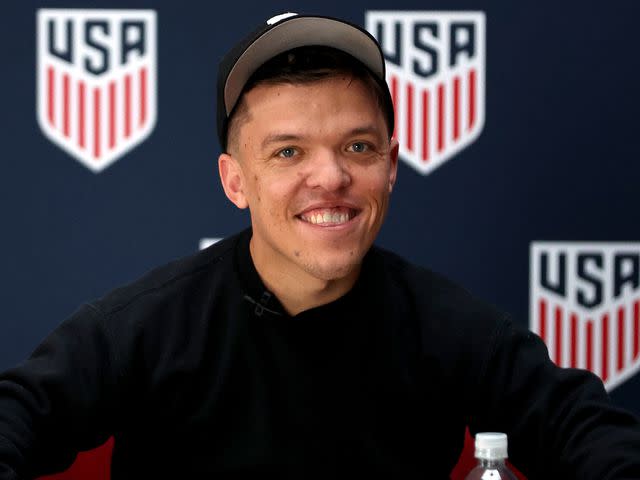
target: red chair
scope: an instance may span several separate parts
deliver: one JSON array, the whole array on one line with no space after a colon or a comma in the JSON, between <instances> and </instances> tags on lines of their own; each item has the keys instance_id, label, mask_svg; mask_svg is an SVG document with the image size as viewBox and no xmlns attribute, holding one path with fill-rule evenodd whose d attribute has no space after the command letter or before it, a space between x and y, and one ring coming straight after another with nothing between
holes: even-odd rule
<instances>
[{"instance_id":1,"label":"red chair","mask_svg":"<svg viewBox=\"0 0 640 480\"><path fill-rule=\"evenodd\" d=\"M80 453L71 467L62 473L41 477L40 480L110 480L111 457L114 441L112 436L108 441L101 446L89 451Z\"/></svg>"}]
</instances>

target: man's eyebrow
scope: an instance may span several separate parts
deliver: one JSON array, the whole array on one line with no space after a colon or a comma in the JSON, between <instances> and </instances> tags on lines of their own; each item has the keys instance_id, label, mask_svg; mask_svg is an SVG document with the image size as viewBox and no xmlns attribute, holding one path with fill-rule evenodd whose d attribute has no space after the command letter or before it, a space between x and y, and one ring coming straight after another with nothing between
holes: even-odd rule
<instances>
[{"instance_id":1,"label":"man's eyebrow","mask_svg":"<svg viewBox=\"0 0 640 480\"><path fill-rule=\"evenodd\" d=\"M376 136L380 136L380 130L374 125L364 125L366 126L357 127L351 130L347 134L347 136L362 135L370 134Z\"/></svg>"},{"instance_id":2,"label":"man's eyebrow","mask_svg":"<svg viewBox=\"0 0 640 480\"><path fill-rule=\"evenodd\" d=\"M270 144L295 141L300 141L304 139L304 136L290 133L275 133L269 135L262 141L261 146L262 149L266 149ZM349 137L361 135L366 135L381 136L379 128L374 125L365 125L350 129L344 136Z\"/></svg>"},{"instance_id":3,"label":"man's eyebrow","mask_svg":"<svg viewBox=\"0 0 640 480\"><path fill-rule=\"evenodd\" d=\"M270 144L277 143L292 141L298 141L302 139L302 136L293 134L281 133L274 134L270 134L263 140L261 145L262 149L267 148Z\"/></svg>"}]
</instances>

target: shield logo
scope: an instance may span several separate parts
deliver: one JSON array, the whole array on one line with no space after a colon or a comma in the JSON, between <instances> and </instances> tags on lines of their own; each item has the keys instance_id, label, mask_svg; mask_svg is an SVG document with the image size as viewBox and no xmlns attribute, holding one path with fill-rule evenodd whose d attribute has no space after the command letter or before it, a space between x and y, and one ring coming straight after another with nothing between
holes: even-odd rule
<instances>
[{"instance_id":1,"label":"shield logo","mask_svg":"<svg viewBox=\"0 0 640 480\"><path fill-rule=\"evenodd\" d=\"M39 125L45 136L95 173L102 171L148 137L154 128L157 116L157 80L156 13L151 10L110 10L40 9L37 13L37 116Z\"/></svg>"},{"instance_id":2,"label":"shield logo","mask_svg":"<svg viewBox=\"0 0 640 480\"><path fill-rule=\"evenodd\" d=\"M395 136L400 144L400 155L403 160L423 175L430 173L474 141L482 132L485 116L485 16L483 12L378 11L367 11L365 20L366 28L381 44L387 67L387 81L390 87L395 110Z\"/></svg>"},{"instance_id":3,"label":"shield logo","mask_svg":"<svg viewBox=\"0 0 640 480\"><path fill-rule=\"evenodd\" d=\"M530 329L541 337L547 345L551 359L560 366L587 369L600 376L609 391L616 387L638 372L640 368L640 243L532 242L530 254Z\"/></svg>"}]
</instances>

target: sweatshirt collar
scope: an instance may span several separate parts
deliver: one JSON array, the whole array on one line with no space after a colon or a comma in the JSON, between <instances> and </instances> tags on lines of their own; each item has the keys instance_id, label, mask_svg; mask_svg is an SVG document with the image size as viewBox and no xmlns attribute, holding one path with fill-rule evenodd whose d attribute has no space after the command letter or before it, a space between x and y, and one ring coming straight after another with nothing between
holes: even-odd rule
<instances>
[{"instance_id":1,"label":"sweatshirt collar","mask_svg":"<svg viewBox=\"0 0 640 480\"><path fill-rule=\"evenodd\" d=\"M286 312L277 298L273 293L268 290L262 281L256 269L251 256L249 247L253 229L249 228L240 233L236 244L235 255L236 267L245 291L242 292L245 301L254 306L254 313L258 316L262 316L266 314L278 316L287 316Z\"/></svg>"},{"instance_id":2,"label":"sweatshirt collar","mask_svg":"<svg viewBox=\"0 0 640 480\"><path fill-rule=\"evenodd\" d=\"M239 233L235 251L236 266L245 290L243 294L245 301L253 305L255 315L260 316L290 317L276 296L266 288L256 269L251 256L249 247L253 229L249 228ZM301 312L296 318L301 317L314 316L318 313L325 317L332 312L341 310L350 304L357 305L357 298L366 295L366 291L371 285L372 271L371 250L365 257L358 280L349 292L332 302Z\"/></svg>"}]
</instances>

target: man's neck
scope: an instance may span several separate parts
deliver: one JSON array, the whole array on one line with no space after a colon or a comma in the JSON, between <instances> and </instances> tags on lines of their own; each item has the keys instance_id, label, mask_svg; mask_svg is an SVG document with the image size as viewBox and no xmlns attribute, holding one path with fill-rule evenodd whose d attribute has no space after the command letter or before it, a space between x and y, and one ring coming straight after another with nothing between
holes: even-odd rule
<instances>
[{"instance_id":1,"label":"man's neck","mask_svg":"<svg viewBox=\"0 0 640 480\"><path fill-rule=\"evenodd\" d=\"M266 288L276 296L286 311L293 316L306 310L329 303L345 295L354 285L360 273L360 266L354 269L347 275L338 279L326 280L315 277L301 269L287 269L275 264L268 256L264 256L255 248L254 243L250 241L250 252L255 268Z\"/></svg>"}]
</instances>

